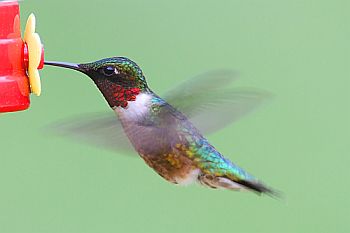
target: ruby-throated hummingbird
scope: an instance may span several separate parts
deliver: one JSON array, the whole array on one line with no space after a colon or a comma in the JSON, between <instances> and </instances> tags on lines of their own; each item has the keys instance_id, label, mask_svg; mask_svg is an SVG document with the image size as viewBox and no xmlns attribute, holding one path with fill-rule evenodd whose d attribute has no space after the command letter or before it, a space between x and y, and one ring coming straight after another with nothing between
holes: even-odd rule
<instances>
[{"instance_id":1,"label":"ruby-throated hummingbird","mask_svg":"<svg viewBox=\"0 0 350 233\"><path fill-rule=\"evenodd\" d=\"M109 105L116 113L128 138L135 149L148 165L166 180L176 184L189 184L195 182L213 188L221 188L233 190L251 190L257 193L275 194L275 192L257 179L221 155L202 135L199 131L188 119L185 115L156 94L149 88L142 70L136 63L125 57L112 57L90 63L78 64L46 61L45 64L67 68L82 72L91 78L104 96Z\"/></svg>"}]
</instances>

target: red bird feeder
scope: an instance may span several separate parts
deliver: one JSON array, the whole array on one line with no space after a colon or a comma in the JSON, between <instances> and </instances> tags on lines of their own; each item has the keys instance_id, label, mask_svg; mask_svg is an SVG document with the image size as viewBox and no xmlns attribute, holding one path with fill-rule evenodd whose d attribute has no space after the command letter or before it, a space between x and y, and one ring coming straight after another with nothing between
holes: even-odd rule
<instances>
[{"instance_id":1,"label":"red bird feeder","mask_svg":"<svg viewBox=\"0 0 350 233\"><path fill-rule=\"evenodd\" d=\"M29 108L30 102L29 96L31 92L40 95L40 81L37 69L41 69L43 66L44 57L43 50L39 37L35 32L35 19L34 15L31 15L28 20L25 32L24 40L22 40L21 35L19 5L17 1L1 1L0 4L0 112L11 112L24 110Z\"/></svg>"}]
</instances>

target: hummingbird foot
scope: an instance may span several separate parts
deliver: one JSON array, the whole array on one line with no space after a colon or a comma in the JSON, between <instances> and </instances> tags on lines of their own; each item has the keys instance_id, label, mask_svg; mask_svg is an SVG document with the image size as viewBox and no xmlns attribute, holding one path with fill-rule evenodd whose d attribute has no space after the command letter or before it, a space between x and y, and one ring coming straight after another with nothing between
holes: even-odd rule
<instances>
[{"instance_id":1,"label":"hummingbird foot","mask_svg":"<svg viewBox=\"0 0 350 233\"><path fill-rule=\"evenodd\" d=\"M218 177L211 175L207 174L203 174L199 176L198 175L198 179L199 183L205 186L212 188L219 188L233 190L240 190L245 189L245 187L227 178L223 177Z\"/></svg>"}]
</instances>

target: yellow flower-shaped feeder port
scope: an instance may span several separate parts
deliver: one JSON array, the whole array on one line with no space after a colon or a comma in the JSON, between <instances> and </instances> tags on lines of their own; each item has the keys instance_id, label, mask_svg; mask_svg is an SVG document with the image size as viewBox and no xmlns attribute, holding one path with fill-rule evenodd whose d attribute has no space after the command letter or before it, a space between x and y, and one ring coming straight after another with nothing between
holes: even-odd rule
<instances>
[{"instance_id":1,"label":"yellow flower-shaped feeder port","mask_svg":"<svg viewBox=\"0 0 350 233\"><path fill-rule=\"evenodd\" d=\"M26 25L24 35L24 42L26 43L28 52L28 61L27 72L29 79L30 86L31 92L40 97L41 91L41 84L39 72L38 67L42 66L43 57L42 46L41 41L39 35L35 32L35 28L36 22L34 14L31 14L28 19Z\"/></svg>"}]
</instances>

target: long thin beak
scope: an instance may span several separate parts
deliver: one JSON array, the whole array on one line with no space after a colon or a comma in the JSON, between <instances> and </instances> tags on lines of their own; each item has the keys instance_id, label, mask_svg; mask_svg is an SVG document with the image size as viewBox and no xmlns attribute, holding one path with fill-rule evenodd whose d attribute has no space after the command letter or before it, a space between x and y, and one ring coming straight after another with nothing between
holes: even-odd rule
<instances>
[{"instance_id":1,"label":"long thin beak","mask_svg":"<svg viewBox=\"0 0 350 233\"><path fill-rule=\"evenodd\" d=\"M79 65L79 64L64 62L48 61L44 61L44 64L47 65L55 66L60 67L76 70L81 72L85 73L85 70L80 66Z\"/></svg>"}]
</instances>

